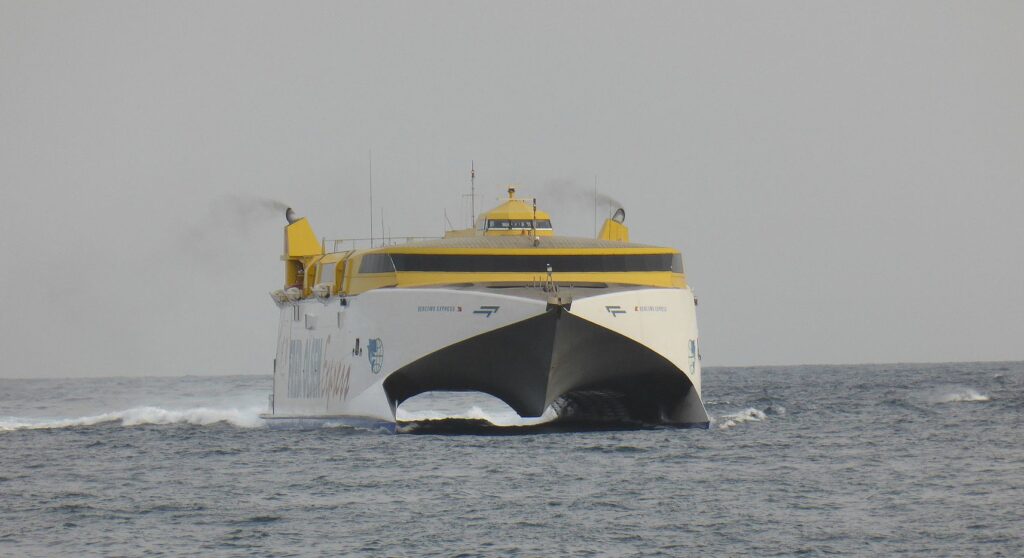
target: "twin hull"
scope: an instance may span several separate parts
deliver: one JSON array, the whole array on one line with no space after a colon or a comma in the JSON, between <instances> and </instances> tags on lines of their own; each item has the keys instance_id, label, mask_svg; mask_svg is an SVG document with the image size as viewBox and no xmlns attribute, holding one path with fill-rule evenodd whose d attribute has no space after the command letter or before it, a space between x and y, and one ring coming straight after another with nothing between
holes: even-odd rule
<instances>
[{"instance_id":1,"label":"twin hull","mask_svg":"<svg viewBox=\"0 0 1024 558\"><path fill-rule=\"evenodd\" d=\"M600 404L598 411L644 422L706 427L709 421L700 397L701 375L694 298L690 289L615 287L599 289L573 288L571 303L553 299L539 289L474 287L379 289L349 297L315 298L282 304L270 418L310 421L368 422L394 426L397 406L409 397L429 391L479 391L499 397L522 416L539 416L553 403L566 414L588 418L587 401L615 399L616 405Z\"/></svg>"}]
</instances>

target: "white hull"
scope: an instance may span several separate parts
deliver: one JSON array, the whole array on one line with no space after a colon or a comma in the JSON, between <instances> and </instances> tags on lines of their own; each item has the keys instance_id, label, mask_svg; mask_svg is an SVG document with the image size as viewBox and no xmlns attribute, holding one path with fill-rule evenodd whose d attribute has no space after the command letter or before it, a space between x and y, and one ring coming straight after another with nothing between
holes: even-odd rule
<instances>
[{"instance_id":1,"label":"white hull","mask_svg":"<svg viewBox=\"0 0 1024 558\"><path fill-rule=\"evenodd\" d=\"M552 305L541 289L474 287L376 289L356 296L301 300L282 303L270 418L300 421L351 421L393 426L398 403L414 395L431 390L479 390L498 396L524 416L539 416L547 406L569 392L609 389L627 394L628 406L654 406L644 421L704 427L709 422L700 397L700 364L694 300L690 289L635 288L573 289L571 305Z\"/></svg>"}]
</instances>

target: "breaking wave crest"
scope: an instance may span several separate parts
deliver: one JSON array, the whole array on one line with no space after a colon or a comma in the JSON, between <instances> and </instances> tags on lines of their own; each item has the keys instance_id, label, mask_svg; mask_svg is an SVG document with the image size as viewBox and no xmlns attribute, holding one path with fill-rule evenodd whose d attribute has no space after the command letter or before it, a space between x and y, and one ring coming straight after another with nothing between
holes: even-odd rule
<instances>
[{"instance_id":1,"label":"breaking wave crest","mask_svg":"<svg viewBox=\"0 0 1024 558\"><path fill-rule=\"evenodd\" d=\"M978 402L986 402L992 399L988 396L980 393L974 389L966 388L962 388L940 394L931 398L931 403Z\"/></svg>"},{"instance_id":2,"label":"breaking wave crest","mask_svg":"<svg viewBox=\"0 0 1024 558\"><path fill-rule=\"evenodd\" d=\"M764 411L754 408L748 408L736 413L723 415L712 419L719 429L727 429L749 422L758 422L766 420L767 416Z\"/></svg>"},{"instance_id":3,"label":"breaking wave crest","mask_svg":"<svg viewBox=\"0 0 1024 558\"><path fill-rule=\"evenodd\" d=\"M408 411L399 407L396 414L397 420L405 422L454 419L463 419L484 420L496 426L525 426L546 423L558 417L551 408L546 409L542 417L523 418L511 411L505 412L498 411L490 412L484 410L475 405L460 413L441 412L432 410L422 410Z\"/></svg>"},{"instance_id":4,"label":"breaking wave crest","mask_svg":"<svg viewBox=\"0 0 1024 558\"><path fill-rule=\"evenodd\" d=\"M90 426L108 423L119 423L124 426L187 424L200 426L221 423L226 423L237 427L250 428L262 426L264 422L259 416L261 409L257 408L243 409L214 409L202 407L182 410L171 410L149 406L143 406L126 410L76 418L56 419L37 419L13 417L0 417L0 431L48 429L57 429Z\"/></svg>"}]
</instances>

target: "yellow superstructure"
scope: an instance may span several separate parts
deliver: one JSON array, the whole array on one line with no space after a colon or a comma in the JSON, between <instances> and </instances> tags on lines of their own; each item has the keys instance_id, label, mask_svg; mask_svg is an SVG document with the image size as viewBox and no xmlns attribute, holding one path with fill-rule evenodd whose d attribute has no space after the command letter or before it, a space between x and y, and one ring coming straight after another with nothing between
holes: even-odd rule
<instances>
[{"instance_id":1,"label":"yellow superstructure","mask_svg":"<svg viewBox=\"0 0 1024 558\"><path fill-rule=\"evenodd\" d=\"M515 197L516 189L511 185L508 189L508 199L500 205L481 215L476 221L474 235L493 236L553 236L553 230L549 214L536 208L536 200L519 199ZM456 231L451 231L457 234L446 235L446 237L465 236Z\"/></svg>"},{"instance_id":2,"label":"yellow superstructure","mask_svg":"<svg viewBox=\"0 0 1024 558\"><path fill-rule=\"evenodd\" d=\"M538 284L550 280L562 285L620 284L685 289L686 281L680 253L674 249L628 243L628 228L623 224L624 214L620 211L606 222L597 239L555 236L549 214L536 208L535 201L515 198L515 188L508 188L509 198L499 206L480 215L474 229L448 232L444 238L376 248L324 254L306 219L293 220L286 228L285 260L286 264L285 289L300 289L303 297L339 294L354 295L378 288L408 288L473 283L507 286Z\"/></svg>"},{"instance_id":3,"label":"yellow superstructure","mask_svg":"<svg viewBox=\"0 0 1024 558\"><path fill-rule=\"evenodd\" d=\"M305 218L299 218L293 221L289 210L289 224L285 227L284 244L284 253L281 259L285 261L285 288L304 288L307 282L306 270L310 268L312 262L319 258L323 253L321 245L317 240L312 228Z\"/></svg>"},{"instance_id":4,"label":"yellow superstructure","mask_svg":"<svg viewBox=\"0 0 1024 558\"><path fill-rule=\"evenodd\" d=\"M606 220L598 236L599 239L623 242L629 242L629 237L628 228L623 224L625 217L625 213L623 209L619 208L612 217Z\"/></svg>"}]
</instances>

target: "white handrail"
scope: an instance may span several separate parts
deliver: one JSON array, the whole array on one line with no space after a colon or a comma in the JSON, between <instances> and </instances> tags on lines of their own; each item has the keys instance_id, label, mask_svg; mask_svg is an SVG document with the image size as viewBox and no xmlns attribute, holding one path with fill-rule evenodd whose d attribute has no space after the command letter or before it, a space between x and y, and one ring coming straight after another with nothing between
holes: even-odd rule
<instances>
[{"instance_id":1,"label":"white handrail","mask_svg":"<svg viewBox=\"0 0 1024 558\"><path fill-rule=\"evenodd\" d=\"M374 248L399 245L411 242L426 240L436 240L443 237L431 236L400 236L402 237L372 238L352 238L332 239L324 238L322 242L325 252L329 253L368 248Z\"/></svg>"}]
</instances>

